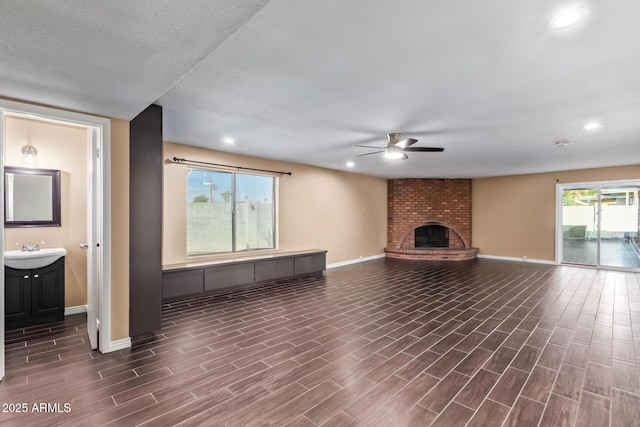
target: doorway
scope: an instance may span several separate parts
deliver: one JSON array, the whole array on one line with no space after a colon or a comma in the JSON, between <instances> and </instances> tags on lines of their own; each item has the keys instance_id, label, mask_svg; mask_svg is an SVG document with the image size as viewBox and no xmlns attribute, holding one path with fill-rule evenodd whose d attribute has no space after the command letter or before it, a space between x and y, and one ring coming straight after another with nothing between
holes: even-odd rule
<instances>
[{"instance_id":1,"label":"doorway","mask_svg":"<svg viewBox=\"0 0 640 427\"><path fill-rule=\"evenodd\" d=\"M4 153L7 145L6 121L9 116L39 122L57 123L66 126L84 129L86 149L86 231L86 241L75 242L74 250L81 249L86 252L86 305L78 307L87 312L87 330L92 348L105 352L110 351L110 282L109 278L110 262L109 220L110 204L108 189L110 165L110 123L109 119L4 100L0 100L0 152ZM0 379L4 377L5 370L4 355L5 329L3 321L0 330ZM5 304L4 299L4 273L0 278L2 289L0 293L0 317L4 319ZM0 174L0 211L4 211L4 174ZM0 234L0 245L6 251L4 223L2 220ZM0 269L4 270L4 257L0 257ZM1 155L0 166L4 167L5 156ZM65 191L72 192L68 187Z\"/></svg>"},{"instance_id":2,"label":"doorway","mask_svg":"<svg viewBox=\"0 0 640 427\"><path fill-rule=\"evenodd\" d=\"M585 265L589 266L626 269L640 269L640 241L639 237L640 223L639 197L640 187L640 180L611 181L575 184L563 184L557 186L557 214L558 218L557 243L558 258L561 263Z\"/></svg>"}]
</instances>

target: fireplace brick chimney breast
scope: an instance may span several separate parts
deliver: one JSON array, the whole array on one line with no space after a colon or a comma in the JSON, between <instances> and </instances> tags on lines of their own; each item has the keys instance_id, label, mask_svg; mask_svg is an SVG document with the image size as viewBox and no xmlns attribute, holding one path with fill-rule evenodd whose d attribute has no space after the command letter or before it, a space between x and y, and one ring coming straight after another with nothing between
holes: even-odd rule
<instances>
[{"instance_id":1,"label":"fireplace brick chimney breast","mask_svg":"<svg viewBox=\"0 0 640 427\"><path fill-rule=\"evenodd\" d=\"M472 181L468 179L395 179L388 181L388 241L386 251L388 256L399 258L424 259L464 259L475 258L479 249L471 247L471 221L472 217L471 194ZM441 225L450 229L449 248L414 248L414 229L426 225Z\"/></svg>"}]
</instances>

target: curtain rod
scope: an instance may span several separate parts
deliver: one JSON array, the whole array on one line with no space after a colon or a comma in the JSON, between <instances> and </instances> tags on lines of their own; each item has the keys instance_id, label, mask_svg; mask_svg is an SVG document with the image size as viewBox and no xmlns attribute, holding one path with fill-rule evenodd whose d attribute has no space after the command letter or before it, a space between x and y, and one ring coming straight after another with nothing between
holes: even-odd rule
<instances>
[{"instance_id":1,"label":"curtain rod","mask_svg":"<svg viewBox=\"0 0 640 427\"><path fill-rule=\"evenodd\" d=\"M212 166L221 167L239 170L245 170L252 171L265 172L283 175L287 175L291 176L293 174L290 172L278 171L270 170L255 168L244 167L229 165L198 161L181 158L173 157L172 162L182 164L192 164Z\"/></svg>"}]
</instances>

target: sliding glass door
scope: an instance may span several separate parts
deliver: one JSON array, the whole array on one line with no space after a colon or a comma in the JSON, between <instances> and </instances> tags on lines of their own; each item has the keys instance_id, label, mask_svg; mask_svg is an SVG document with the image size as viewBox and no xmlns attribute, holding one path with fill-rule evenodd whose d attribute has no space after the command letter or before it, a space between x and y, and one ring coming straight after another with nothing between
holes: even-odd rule
<instances>
[{"instance_id":1,"label":"sliding glass door","mask_svg":"<svg viewBox=\"0 0 640 427\"><path fill-rule=\"evenodd\" d=\"M597 232L597 203L598 193L597 189L588 187L564 189L562 193L562 262L592 265L597 265L598 261Z\"/></svg>"},{"instance_id":2,"label":"sliding glass door","mask_svg":"<svg viewBox=\"0 0 640 427\"><path fill-rule=\"evenodd\" d=\"M600 199L601 203L600 214L600 264L606 266L619 267L640 268L640 258L638 254L638 227L639 223L638 194L640 187L640 183L635 186L621 186L603 187L600 191Z\"/></svg>"},{"instance_id":3,"label":"sliding glass door","mask_svg":"<svg viewBox=\"0 0 640 427\"><path fill-rule=\"evenodd\" d=\"M625 181L623 182L607 182L576 185L563 184L558 186L558 214L559 218L558 243L559 259L563 263L638 269L640 265L640 242L638 237L640 218L638 206L638 198L640 187L640 181Z\"/></svg>"}]
</instances>

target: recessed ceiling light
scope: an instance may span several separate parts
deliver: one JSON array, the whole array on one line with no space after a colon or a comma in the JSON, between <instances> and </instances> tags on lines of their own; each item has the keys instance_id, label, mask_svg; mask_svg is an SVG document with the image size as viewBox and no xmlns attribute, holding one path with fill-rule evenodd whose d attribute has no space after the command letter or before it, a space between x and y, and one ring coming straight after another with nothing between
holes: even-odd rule
<instances>
[{"instance_id":1,"label":"recessed ceiling light","mask_svg":"<svg viewBox=\"0 0 640 427\"><path fill-rule=\"evenodd\" d=\"M557 14L548 21L547 25L549 29L553 30L557 30L564 29L570 27L574 25L580 21L587 15L587 11L583 9L576 9L572 10L568 10L561 12Z\"/></svg>"},{"instance_id":2,"label":"recessed ceiling light","mask_svg":"<svg viewBox=\"0 0 640 427\"><path fill-rule=\"evenodd\" d=\"M352 161L348 161L347 163L346 161L346 166L350 168L354 167L355 165L356 164Z\"/></svg>"},{"instance_id":3,"label":"recessed ceiling light","mask_svg":"<svg viewBox=\"0 0 640 427\"><path fill-rule=\"evenodd\" d=\"M564 140L560 140L555 142L555 145L558 147L563 147L569 144L570 142L569 140L565 139Z\"/></svg>"},{"instance_id":4,"label":"recessed ceiling light","mask_svg":"<svg viewBox=\"0 0 640 427\"><path fill-rule=\"evenodd\" d=\"M224 139L223 137L223 142L228 145L232 145L235 144L235 140L233 138L229 137L225 137Z\"/></svg>"},{"instance_id":5,"label":"recessed ceiling light","mask_svg":"<svg viewBox=\"0 0 640 427\"><path fill-rule=\"evenodd\" d=\"M590 121L592 122L588 122L584 125L584 129L587 130L595 130L601 127L602 126L601 123L600 123L596 121Z\"/></svg>"}]
</instances>

